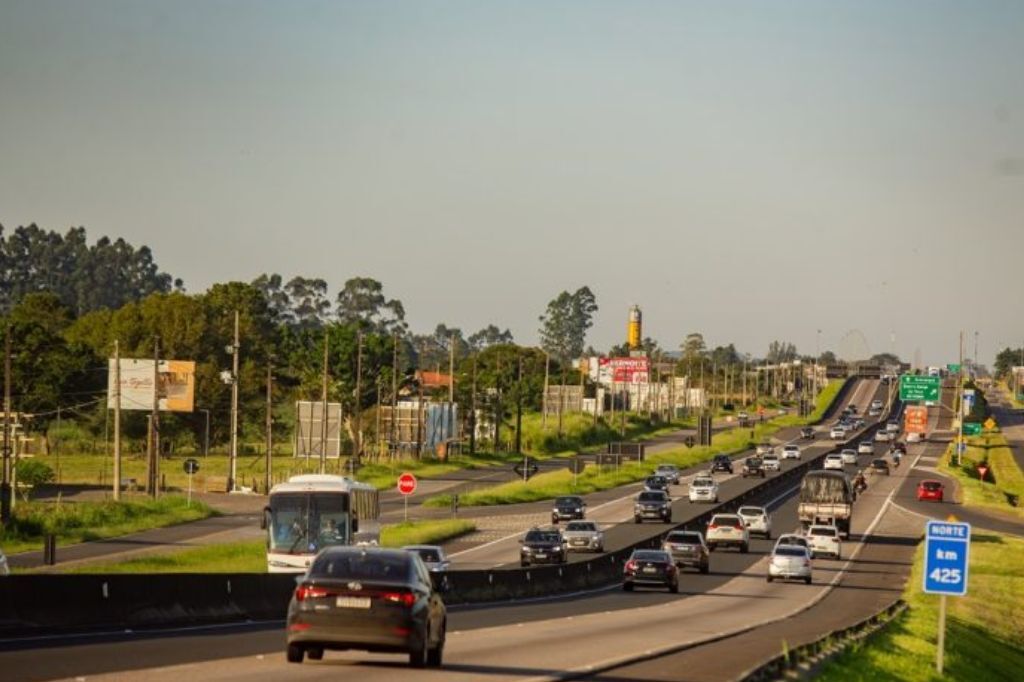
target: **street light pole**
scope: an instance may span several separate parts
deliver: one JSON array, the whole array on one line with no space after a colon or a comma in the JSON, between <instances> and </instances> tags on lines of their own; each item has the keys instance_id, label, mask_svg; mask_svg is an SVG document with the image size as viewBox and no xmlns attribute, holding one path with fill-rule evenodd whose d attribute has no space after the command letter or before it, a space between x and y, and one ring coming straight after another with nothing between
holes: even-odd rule
<instances>
[{"instance_id":1,"label":"street light pole","mask_svg":"<svg viewBox=\"0 0 1024 682\"><path fill-rule=\"evenodd\" d=\"M115 367L114 386L114 411L113 476L113 501L120 501L121 477L121 403L122 399L121 380L121 371L119 341L114 340L114 363Z\"/></svg>"},{"instance_id":2,"label":"street light pole","mask_svg":"<svg viewBox=\"0 0 1024 682\"><path fill-rule=\"evenodd\" d=\"M231 348L232 356L232 390L230 456L229 478L227 488L229 492L236 491L237 485L238 425L239 377L240 344L239 333L239 310L234 311L234 334Z\"/></svg>"},{"instance_id":3,"label":"street light pole","mask_svg":"<svg viewBox=\"0 0 1024 682\"><path fill-rule=\"evenodd\" d=\"M2 481L0 485L0 522L7 524L11 519L12 476L11 465L10 438L11 404L11 327L8 323L5 332L4 385L3 453Z\"/></svg>"}]
</instances>

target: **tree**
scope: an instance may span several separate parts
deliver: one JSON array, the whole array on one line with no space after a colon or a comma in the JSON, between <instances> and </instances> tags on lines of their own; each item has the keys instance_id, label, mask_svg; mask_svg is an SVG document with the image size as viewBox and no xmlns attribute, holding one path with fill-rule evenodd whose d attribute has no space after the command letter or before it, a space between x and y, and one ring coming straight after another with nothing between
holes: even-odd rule
<instances>
[{"instance_id":1,"label":"tree","mask_svg":"<svg viewBox=\"0 0 1024 682\"><path fill-rule=\"evenodd\" d=\"M548 304L546 312L539 319L542 325L539 331L543 348L564 362L570 358L581 356L585 346L586 334L593 323L593 315L598 309L595 296L585 285L570 295L566 290L562 292Z\"/></svg>"},{"instance_id":2,"label":"tree","mask_svg":"<svg viewBox=\"0 0 1024 682\"><path fill-rule=\"evenodd\" d=\"M328 296L326 280L296 276L285 285L285 290L290 302L290 319L293 325L303 328L317 329L323 326L330 314L331 305Z\"/></svg>"},{"instance_id":3,"label":"tree","mask_svg":"<svg viewBox=\"0 0 1024 682\"><path fill-rule=\"evenodd\" d=\"M770 343L768 353L765 360L772 364L776 364L784 362L790 362L798 358L797 350L794 344L775 340Z\"/></svg>"},{"instance_id":4,"label":"tree","mask_svg":"<svg viewBox=\"0 0 1024 682\"><path fill-rule=\"evenodd\" d=\"M704 355L706 351L706 345L702 334L695 332L687 335L680 347L682 352L682 361L691 362Z\"/></svg>"},{"instance_id":5,"label":"tree","mask_svg":"<svg viewBox=\"0 0 1024 682\"><path fill-rule=\"evenodd\" d=\"M383 293L383 286L379 281L364 277L356 277L346 281L342 289L337 296L337 317L342 324L358 323L366 328L387 334L395 333L404 334L407 328L404 308L399 300L386 298Z\"/></svg>"},{"instance_id":6,"label":"tree","mask_svg":"<svg viewBox=\"0 0 1024 682\"><path fill-rule=\"evenodd\" d=\"M743 362L733 343L731 343L726 346L719 346L712 350L710 354L710 360L719 367L723 367L740 364Z\"/></svg>"},{"instance_id":7,"label":"tree","mask_svg":"<svg viewBox=\"0 0 1024 682\"><path fill-rule=\"evenodd\" d=\"M994 364L994 368L996 376L1006 378L1010 373L1013 366L1024 366L1024 348L1010 348L1008 347L999 352L996 357Z\"/></svg>"},{"instance_id":8,"label":"tree","mask_svg":"<svg viewBox=\"0 0 1024 682\"><path fill-rule=\"evenodd\" d=\"M489 324L488 326L469 336L467 340L470 347L473 351L480 351L490 346L498 344L513 344L513 336L509 329L502 331L493 324Z\"/></svg>"},{"instance_id":9,"label":"tree","mask_svg":"<svg viewBox=\"0 0 1024 682\"><path fill-rule=\"evenodd\" d=\"M818 364L829 365L835 365L840 364L836 356L832 351L827 350L822 352L818 359Z\"/></svg>"},{"instance_id":10,"label":"tree","mask_svg":"<svg viewBox=\"0 0 1024 682\"><path fill-rule=\"evenodd\" d=\"M252 285L263 293L270 311L277 321L282 324L289 324L293 323L290 297L284 286L281 275L275 274L264 274L253 280Z\"/></svg>"},{"instance_id":11,"label":"tree","mask_svg":"<svg viewBox=\"0 0 1024 682\"><path fill-rule=\"evenodd\" d=\"M897 365L901 364L901 359L896 355L892 353L879 353L874 355L868 360L868 364L875 365Z\"/></svg>"}]
</instances>

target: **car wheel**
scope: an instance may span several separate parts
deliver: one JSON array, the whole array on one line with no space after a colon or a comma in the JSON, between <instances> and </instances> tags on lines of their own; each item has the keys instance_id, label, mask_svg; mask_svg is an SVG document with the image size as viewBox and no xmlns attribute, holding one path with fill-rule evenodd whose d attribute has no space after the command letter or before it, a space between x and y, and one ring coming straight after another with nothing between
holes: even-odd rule
<instances>
[{"instance_id":1,"label":"car wheel","mask_svg":"<svg viewBox=\"0 0 1024 682\"><path fill-rule=\"evenodd\" d=\"M670 516L665 519L665 523L671 524L672 522L672 517Z\"/></svg>"},{"instance_id":2,"label":"car wheel","mask_svg":"<svg viewBox=\"0 0 1024 682\"><path fill-rule=\"evenodd\" d=\"M635 517L634 520L636 524L640 524L642 521L643 520L639 517Z\"/></svg>"},{"instance_id":3,"label":"car wheel","mask_svg":"<svg viewBox=\"0 0 1024 682\"><path fill-rule=\"evenodd\" d=\"M716 548L716 547L714 544L710 543L709 542L708 547L709 552L714 552Z\"/></svg>"},{"instance_id":4,"label":"car wheel","mask_svg":"<svg viewBox=\"0 0 1024 682\"><path fill-rule=\"evenodd\" d=\"M304 656L304 649L300 645L294 644L288 644L286 651L286 658L289 663L302 663Z\"/></svg>"},{"instance_id":5,"label":"car wheel","mask_svg":"<svg viewBox=\"0 0 1024 682\"><path fill-rule=\"evenodd\" d=\"M524 568L529 567L529 562L523 561L521 561L521 567Z\"/></svg>"},{"instance_id":6,"label":"car wheel","mask_svg":"<svg viewBox=\"0 0 1024 682\"><path fill-rule=\"evenodd\" d=\"M767 531L765 534L765 539L767 540L771 540L772 535L770 531Z\"/></svg>"},{"instance_id":7,"label":"car wheel","mask_svg":"<svg viewBox=\"0 0 1024 682\"><path fill-rule=\"evenodd\" d=\"M768 583L772 583L773 581L773 577L770 575L769 574L766 578L766 579Z\"/></svg>"},{"instance_id":8,"label":"car wheel","mask_svg":"<svg viewBox=\"0 0 1024 682\"><path fill-rule=\"evenodd\" d=\"M552 517L552 525L557 525L558 523L558 518L556 517Z\"/></svg>"},{"instance_id":9,"label":"car wheel","mask_svg":"<svg viewBox=\"0 0 1024 682\"><path fill-rule=\"evenodd\" d=\"M805 584L810 585L812 581L811 577L805 577L804 580Z\"/></svg>"},{"instance_id":10,"label":"car wheel","mask_svg":"<svg viewBox=\"0 0 1024 682\"><path fill-rule=\"evenodd\" d=\"M430 627L428 622L422 634L420 645L409 651L409 665L414 668L423 668L427 666L428 648L428 641Z\"/></svg>"},{"instance_id":11,"label":"car wheel","mask_svg":"<svg viewBox=\"0 0 1024 682\"><path fill-rule=\"evenodd\" d=\"M748 543L743 543L740 548L741 553L745 554L748 553L749 547Z\"/></svg>"},{"instance_id":12,"label":"car wheel","mask_svg":"<svg viewBox=\"0 0 1024 682\"><path fill-rule=\"evenodd\" d=\"M317 647L315 648L311 648L306 651L307 657L311 660L322 660L324 655L324 649Z\"/></svg>"},{"instance_id":13,"label":"car wheel","mask_svg":"<svg viewBox=\"0 0 1024 682\"><path fill-rule=\"evenodd\" d=\"M700 568L700 572L703 574L708 574L709 572L709 564L705 563L706 564L701 564Z\"/></svg>"},{"instance_id":14,"label":"car wheel","mask_svg":"<svg viewBox=\"0 0 1024 682\"><path fill-rule=\"evenodd\" d=\"M625 582L624 584L623 582L623 590L628 592L632 592L634 587L632 583Z\"/></svg>"},{"instance_id":15,"label":"car wheel","mask_svg":"<svg viewBox=\"0 0 1024 682\"><path fill-rule=\"evenodd\" d=\"M446 624L443 624L441 630L438 643L435 647L429 649L427 653L427 666L438 668L442 666L443 656L443 650L445 645L446 635Z\"/></svg>"},{"instance_id":16,"label":"car wheel","mask_svg":"<svg viewBox=\"0 0 1024 682\"><path fill-rule=\"evenodd\" d=\"M679 588L678 579L669 584L669 592L673 594L678 594Z\"/></svg>"}]
</instances>

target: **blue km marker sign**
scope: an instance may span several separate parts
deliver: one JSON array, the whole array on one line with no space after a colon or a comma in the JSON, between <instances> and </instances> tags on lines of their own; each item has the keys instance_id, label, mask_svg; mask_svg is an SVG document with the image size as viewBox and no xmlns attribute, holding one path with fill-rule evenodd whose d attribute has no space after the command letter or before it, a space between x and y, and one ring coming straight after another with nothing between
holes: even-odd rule
<instances>
[{"instance_id":1,"label":"blue km marker sign","mask_svg":"<svg viewBox=\"0 0 1024 682\"><path fill-rule=\"evenodd\" d=\"M962 596L967 593L969 548L970 542L970 524L958 522L946 522L930 520L926 525L925 561L923 590L927 593Z\"/></svg>"}]
</instances>

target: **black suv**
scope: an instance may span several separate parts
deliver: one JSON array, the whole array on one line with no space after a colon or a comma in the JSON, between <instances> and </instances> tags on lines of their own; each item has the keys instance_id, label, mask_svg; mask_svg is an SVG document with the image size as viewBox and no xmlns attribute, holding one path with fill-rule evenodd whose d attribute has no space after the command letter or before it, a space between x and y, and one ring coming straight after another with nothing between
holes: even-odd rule
<instances>
[{"instance_id":1,"label":"black suv","mask_svg":"<svg viewBox=\"0 0 1024 682\"><path fill-rule=\"evenodd\" d=\"M712 473L717 472L724 472L733 473L733 464L731 459L725 455L716 455L713 460L710 469Z\"/></svg>"},{"instance_id":2,"label":"black suv","mask_svg":"<svg viewBox=\"0 0 1024 682\"><path fill-rule=\"evenodd\" d=\"M763 478L767 475L763 466L763 460L759 457L748 457L744 462L742 470L742 476L745 478L749 476L759 476Z\"/></svg>"},{"instance_id":3,"label":"black suv","mask_svg":"<svg viewBox=\"0 0 1024 682\"><path fill-rule=\"evenodd\" d=\"M586 510L586 505L581 496L563 496L555 499L552 511L552 523L556 524L561 520L580 520L585 518Z\"/></svg>"},{"instance_id":4,"label":"black suv","mask_svg":"<svg viewBox=\"0 0 1024 682\"><path fill-rule=\"evenodd\" d=\"M561 532L557 529L540 529L534 528L529 531L521 542L521 566L526 567L532 564L558 564L566 562L566 546Z\"/></svg>"},{"instance_id":5,"label":"black suv","mask_svg":"<svg viewBox=\"0 0 1024 682\"><path fill-rule=\"evenodd\" d=\"M660 520L666 523L672 523L672 500L665 491L642 491L636 499L634 506L634 519L637 524L642 523L644 519Z\"/></svg>"},{"instance_id":6,"label":"black suv","mask_svg":"<svg viewBox=\"0 0 1024 682\"><path fill-rule=\"evenodd\" d=\"M647 478L644 483L644 489L650 491L663 491L668 492L670 486L668 479L660 475L652 475Z\"/></svg>"},{"instance_id":7,"label":"black suv","mask_svg":"<svg viewBox=\"0 0 1024 682\"><path fill-rule=\"evenodd\" d=\"M801 429L800 434L803 439L807 439L812 440L815 438L815 430L811 427L805 427Z\"/></svg>"}]
</instances>

